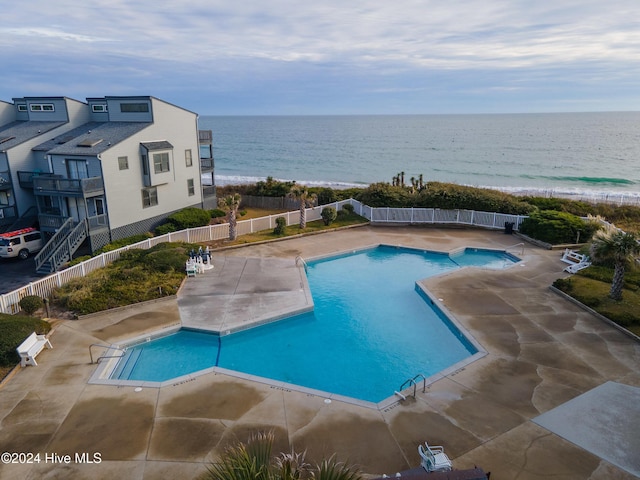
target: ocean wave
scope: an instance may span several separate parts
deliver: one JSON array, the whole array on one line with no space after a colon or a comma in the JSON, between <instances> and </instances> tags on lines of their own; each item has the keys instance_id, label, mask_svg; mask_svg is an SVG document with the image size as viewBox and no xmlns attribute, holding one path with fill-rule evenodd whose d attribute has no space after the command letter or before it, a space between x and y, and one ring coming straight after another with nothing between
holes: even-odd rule
<instances>
[{"instance_id":1,"label":"ocean wave","mask_svg":"<svg viewBox=\"0 0 640 480\"><path fill-rule=\"evenodd\" d=\"M359 183L351 182L307 180L295 180L296 184L305 185L311 187L326 187L338 189L357 188L367 187L370 184L363 182ZM240 185L253 184L259 181L265 181L267 177L247 176L220 176L216 175L215 178L216 185L220 186L233 185ZM274 180L283 182L294 181L293 179L274 178Z\"/></svg>"},{"instance_id":2,"label":"ocean wave","mask_svg":"<svg viewBox=\"0 0 640 480\"><path fill-rule=\"evenodd\" d=\"M554 176L532 175L521 175L521 178L532 179L537 179L568 182L579 182L591 184L601 184L624 185L634 185L636 182L624 178L608 177L571 176Z\"/></svg>"}]
</instances>

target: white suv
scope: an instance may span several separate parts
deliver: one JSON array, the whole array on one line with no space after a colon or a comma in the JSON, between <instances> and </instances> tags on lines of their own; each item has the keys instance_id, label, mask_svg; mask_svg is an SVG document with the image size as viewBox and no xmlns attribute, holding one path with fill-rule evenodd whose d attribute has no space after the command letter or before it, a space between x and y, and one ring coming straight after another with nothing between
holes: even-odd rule
<instances>
[{"instance_id":1,"label":"white suv","mask_svg":"<svg viewBox=\"0 0 640 480\"><path fill-rule=\"evenodd\" d=\"M0 234L0 258L10 258L18 256L22 259L27 259L30 253L36 252L43 248L44 242L41 233L34 228L27 228Z\"/></svg>"}]
</instances>

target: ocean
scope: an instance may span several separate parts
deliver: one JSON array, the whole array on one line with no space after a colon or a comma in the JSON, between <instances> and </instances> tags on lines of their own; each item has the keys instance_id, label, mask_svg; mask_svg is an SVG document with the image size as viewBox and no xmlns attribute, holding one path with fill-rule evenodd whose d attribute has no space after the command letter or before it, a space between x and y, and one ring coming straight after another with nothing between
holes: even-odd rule
<instances>
[{"instance_id":1,"label":"ocean","mask_svg":"<svg viewBox=\"0 0 640 480\"><path fill-rule=\"evenodd\" d=\"M352 116L201 116L198 128L212 130L214 139L215 181L217 185L252 183L270 176L280 180L292 180L310 186L329 186L334 188L361 187L376 182L391 182L395 175L404 172L405 184L422 174L424 181L438 181L498 189L514 193L547 196L567 196L578 199L640 204L640 112L607 112L601 113L498 114L475 115L374 115Z\"/></svg>"}]
</instances>

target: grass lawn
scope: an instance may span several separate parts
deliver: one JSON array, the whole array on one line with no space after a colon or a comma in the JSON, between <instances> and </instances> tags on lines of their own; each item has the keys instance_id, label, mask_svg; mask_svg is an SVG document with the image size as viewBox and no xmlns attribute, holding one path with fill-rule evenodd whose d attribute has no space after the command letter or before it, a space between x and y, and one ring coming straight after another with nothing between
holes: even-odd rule
<instances>
[{"instance_id":1,"label":"grass lawn","mask_svg":"<svg viewBox=\"0 0 640 480\"><path fill-rule=\"evenodd\" d=\"M608 297L611 285L610 283L590 278L577 274L556 286L572 297L635 334L640 336L640 291L628 289L624 289L623 294L623 299L620 301L615 301Z\"/></svg>"}]
</instances>

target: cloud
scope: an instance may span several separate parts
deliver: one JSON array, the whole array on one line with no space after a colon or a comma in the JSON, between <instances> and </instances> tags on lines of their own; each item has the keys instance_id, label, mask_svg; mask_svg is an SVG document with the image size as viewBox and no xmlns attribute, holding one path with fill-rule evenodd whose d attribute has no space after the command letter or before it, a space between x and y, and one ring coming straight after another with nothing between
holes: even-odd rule
<instances>
[{"instance_id":1,"label":"cloud","mask_svg":"<svg viewBox=\"0 0 640 480\"><path fill-rule=\"evenodd\" d=\"M493 97L536 88L542 96L544 88L526 80L541 77L560 86L579 72L578 85L616 80L628 81L638 74L640 43L640 5L636 0L528 2L505 0L401 0L394 2L375 0L325 0L303 3L287 0L232 2L216 0L193 0L189 2L111 0L108 6L89 1L65 0L54 2L35 0L27 2L16 2L2 11L4 28L0 28L0 47L11 54L12 71L24 78L16 84L30 84L23 80L43 74L33 58L58 58L60 71L71 62L78 83L98 85L118 82L118 89L162 89L162 83L182 85L184 89L233 94L283 95L305 82L309 89L326 88L326 98L355 94L358 85L372 93L425 95L431 84L446 95L441 86L454 85L451 96L461 91L489 92ZM13 96L44 92L8 92L0 86L0 95ZM163 79L145 84L141 78ZM89 80L98 70L102 77ZM476 85L479 76L486 84ZM459 77L467 77L465 86ZM322 94L314 90L312 98ZM110 93L93 91L91 95ZM48 80L55 85L55 75Z\"/></svg>"}]
</instances>

